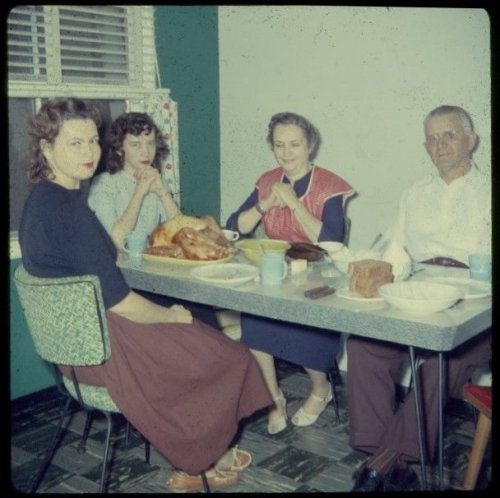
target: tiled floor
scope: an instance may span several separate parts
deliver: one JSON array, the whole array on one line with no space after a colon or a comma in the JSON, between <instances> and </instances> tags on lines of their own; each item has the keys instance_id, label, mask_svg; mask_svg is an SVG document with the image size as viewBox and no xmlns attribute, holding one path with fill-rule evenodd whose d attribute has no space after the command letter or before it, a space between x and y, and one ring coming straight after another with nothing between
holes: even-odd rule
<instances>
[{"instance_id":1,"label":"tiled floor","mask_svg":"<svg viewBox=\"0 0 500 498\"><path fill-rule=\"evenodd\" d=\"M367 456L351 449L348 443L348 419L345 407L345 390L342 385L337 387L340 401L340 424L334 423L334 409L330 405L314 426L298 428L291 425L283 432L274 436L268 435L266 429L267 417L264 411L254 414L242 427L239 445L253 453L254 464L241 475L239 485L225 492L346 492L352 488L352 472ZM14 487L20 491L26 491L40 461L40 456L47 447L54 430L62 404L60 395L52 388L39 396L33 395L13 402L11 417L11 476ZM42 493L97 493L105 430L105 420L96 416L87 445L86 453L78 454L77 447L85 419L83 412L76 411L60 448L46 474L38 491ZM139 437L132 435L127 445L125 437L125 425L121 417L117 417L111 468L108 479L108 493L164 493L173 467L152 449L150 465L144 461L144 446ZM461 402L452 400L447 409L445 423L445 489L460 489L468 457L474 426L469 408ZM309 386L307 378L297 367L280 361L279 372L283 389L289 401L289 413L293 413L307 394ZM489 450L477 488L487 487L491 473L491 455ZM428 468L428 478L431 484L437 483L434 468Z\"/></svg>"}]
</instances>

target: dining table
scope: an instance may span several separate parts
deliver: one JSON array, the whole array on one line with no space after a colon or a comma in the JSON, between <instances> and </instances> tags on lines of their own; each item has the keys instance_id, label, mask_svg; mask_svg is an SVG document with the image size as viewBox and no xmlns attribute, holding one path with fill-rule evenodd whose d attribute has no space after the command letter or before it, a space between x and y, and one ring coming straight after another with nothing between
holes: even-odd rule
<instances>
[{"instance_id":1,"label":"dining table","mask_svg":"<svg viewBox=\"0 0 500 498\"><path fill-rule=\"evenodd\" d=\"M446 354L492 326L492 301L491 292L461 299L451 307L442 311L423 314L406 312L391 306L381 297L369 299L354 296L349 290L348 276L338 270L327 255L317 262L309 262L305 270L288 274L279 285L261 285L258 268L238 252L233 256L219 262L180 260L148 255L141 257L120 253L117 262L127 282L131 288L245 313L291 322L372 339L392 342L409 348L410 365L416 406L421 470L424 490L428 488L427 482L421 406L418 383L416 354L421 350L438 355L438 380L439 390L438 415L439 419L438 444L438 489L442 489L443 477L443 428L445 389L445 368ZM425 264L414 264L410 279L423 280L429 277L463 280L468 279L468 270ZM330 292L317 299L307 297L311 290L327 286ZM215 273L207 270L213 268L218 267Z\"/></svg>"}]
</instances>

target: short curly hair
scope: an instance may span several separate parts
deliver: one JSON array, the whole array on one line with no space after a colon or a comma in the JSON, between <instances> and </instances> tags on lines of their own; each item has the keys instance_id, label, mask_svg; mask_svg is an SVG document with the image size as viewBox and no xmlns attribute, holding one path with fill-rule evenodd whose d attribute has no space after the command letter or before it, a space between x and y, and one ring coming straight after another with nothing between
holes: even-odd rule
<instances>
[{"instance_id":1,"label":"short curly hair","mask_svg":"<svg viewBox=\"0 0 500 498\"><path fill-rule=\"evenodd\" d=\"M300 127L303 131L308 145L311 149L310 157L314 157L319 147L321 139L320 134L316 127L308 120L304 117L295 113L289 112L281 112L272 116L268 126L268 134L266 139L272 149L273 147L273 135L275 127L280 124L285 125L290 125L292 124Z\"/></svg>"},{"instance_id":2,"label":"short curly hair","mask_svg":"<svg viewBox=\"0 0 500 498\"><path fill-rule=\"evenodd\" d=\"M101 121L101 116L97 108L91 104L76 98L55 98L44 103L37 114L30 120L29 127L29 133L31 140L30 148L28 152L27 167L27 177L33 184L45 179L53 180L54 174L42 152L40 143L42 139L53 144L59 133L64 122L73 119L89 119L95 122L97 128L99 128Z\"/></svg>"},{"instance_id":3,"label":"short curly hair","mask_svg":"<svg viewBox=\"0 0 500 498\"><path fill-rule=\"evenodd\" d=\"M161 170L161 161L169 154L169 149L159 128L147 114L136 112L129 112L121 115L113 122L109 130L106 141L105 153L106 157L106 169L109 173L113 174L123 169L124 165L123 144L127 134L138 136L144 132L149 133L154 132L156 141L156 155L151 165L159 171Z\"/></svg>"}]
</instances>

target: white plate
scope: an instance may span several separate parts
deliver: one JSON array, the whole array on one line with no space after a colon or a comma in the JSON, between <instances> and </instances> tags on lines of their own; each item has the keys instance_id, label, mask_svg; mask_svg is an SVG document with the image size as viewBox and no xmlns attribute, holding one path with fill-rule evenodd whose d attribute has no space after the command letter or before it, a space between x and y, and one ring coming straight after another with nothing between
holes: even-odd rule
<instances>
[{"instance_id":1,"label":"white plate","mask_svg":"<svg viewBox=\"0 0 500 498\"><path fill-rule=\"evenodd\" d=\"M490 296L492 292L491 284L487 282L483 282L471 279L448 277L428 277L422 276L422 280L452 285L460 289L464 294L462 299L476 299Z\"/></svg>"},{"instance_id":2,"label":"white plate","mask_svg":"<svg viewBox=\"0 0 500 498\"><path fill-rule=\"evenodd\" d=\"M163 263L178 265L195 266L202 265L211 265L224 263L231 260L233 256L232 255L216 260L193 260L181 258L176 258L165 256L156 255L144 253L143 252L142 257L147 261Z\"/></svg>"},{"instance_id":3,"label":"white plate","mask_svg":"<svg viewBox=\"0 0 500 498\"><path fill-rule=\"evenodd\" d=\"M384 301L384 298L380 296L371 298L367 298L361 297L354 295L348 287L344 287L336 292L336 295L343 298L355 301L362 302L377 302Z\"/></svg>"},{"instance_id":4,"label":"white plate","mask_svg":"<svg viewBox=\"0 0 500 498\"><path fill-rule=\"evenodd\" d=\"M258 268L252 265L236 263L228 263L224 264L216 264L193 268L190 273L196 278L205 282L230 285L235 285L245 283L255 279L259 274Z\"/></svg>"}]
</instances>

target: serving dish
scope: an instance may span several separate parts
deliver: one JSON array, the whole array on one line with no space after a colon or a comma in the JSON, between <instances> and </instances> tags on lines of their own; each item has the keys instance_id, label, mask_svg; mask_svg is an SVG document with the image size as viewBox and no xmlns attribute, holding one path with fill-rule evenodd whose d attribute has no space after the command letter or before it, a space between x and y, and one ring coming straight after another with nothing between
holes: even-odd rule
<instances>
[{"instance_id":1,"label":"serving dish","mask_svg":"<svg viewBox=\"0 0 500 498\"><path fill-rule=\"evenodd\" d=\"M274 239L245 239L236 242L235 245L250 261L256 264L259 264L261 255L264 252L273 252L284 253L290 248L290 244L286 241Z\"/></svg>"},{"instance_id":2,"label":"serving dish","mask_svg":"<svg viewBox=\"0 0 500 498\"><path fill-rule=\"evenodd\" d=\"M465 295L462 291L454 286L446 284L424 281L405 281L386 284L382 285L378 290L379 294L392 306L409 313L422 314L427 314L442 311L452 306Z\"/></svg>"},{"instance_id":3,"label":"serving dish","mask_svg":"<svg viewBox=\"0 0 500 498\"><path fill-rule=\"evenodd\" d=\"M193 260L181 258L175 258L171 257L148 254L143 253L142 255L143 259L148 261L169 264L191 266L205 265L225 263L232 259L233 255L227 256L227 257L215 260Z\"/></svg>"}]
</instances>

